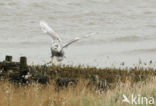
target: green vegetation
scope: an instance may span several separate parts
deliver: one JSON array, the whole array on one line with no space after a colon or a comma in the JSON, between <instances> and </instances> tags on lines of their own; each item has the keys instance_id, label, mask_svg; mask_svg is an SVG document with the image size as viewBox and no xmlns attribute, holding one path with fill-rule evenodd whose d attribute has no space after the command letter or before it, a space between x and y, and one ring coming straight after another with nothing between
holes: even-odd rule
<instances>
[{"instance_id":1,"label":"green vegetation","mask_svg":"<svg viewBox=\"0 0 156 106\"><path fill-rule=\"evenodd\" d=\"M19 83L24 85L29 84L33 82L37 82L42 84L46 84L52 82L50 81L54 81L60 86L68 86L68 83L76 83L81 79L86 80L88 83L88 85L95 85L103 89L108 88L113 88L116 84L120 82L125 83L127 79L128 80L131 81L131 84L141 81L146 82L147 79L156 75L156 73L154 69L150 68L146 69L142 68L136 68L138 67L127 69L105 68L104 69L100 68L92 67L73 66L67 65L37 65L29 66L25 65L21 67L20 63L18 63L5 61L0 63L0 78L3 79L7 79L11 82L16 83L14 84L19 84Z\"/></svg>"},{"instance_id":2,"label":"green vegetation","mask_svg":"<svg viewBox=\"0 0 156 106\"><path fill-rule=\"evenodd\" d=\"M155 78L156 74L155 69L149 68L137 68L139 67L122 69L118 68L102 68L77 66L65 65L27 65L26 58L21 56L20 62L12 62L12 57L7 56L4 62L0 62L0 80L1 78L0 85L0 105L5 106L5 105L18 106L22 105L25 106L31 105L32 106L42 105L43 106L51 106L49 105L59 106L64 105L73 106L102 106L100 105L109 106L119 106L123 105L124 106L128 104L122 103L122 94L129 95L133 93L139 94L144 96L151 96L156 97L155 87L154 83L156 79Z\"/></svg>"}]
</instances>

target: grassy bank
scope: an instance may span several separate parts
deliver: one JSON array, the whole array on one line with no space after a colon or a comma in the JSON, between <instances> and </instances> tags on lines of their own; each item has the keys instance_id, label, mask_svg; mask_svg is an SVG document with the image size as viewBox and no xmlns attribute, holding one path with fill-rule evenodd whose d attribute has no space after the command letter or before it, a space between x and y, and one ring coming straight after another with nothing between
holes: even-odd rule
<instances>
[{"instance_id":1,"label":"grassy bank","mask_svg":"<svg viewBox=\"0 0 156 106\"><path fill-rule=\"evenodd\" d=\"M106 68L86 67L79 66L61 65L38 65L34 66L27 66L21 69L20 67L11 67L9 68L8 66L2 67L0 67L0 76L1 80L6 79L4 80L8 79L8 81L18 85L18 84L22 84L24 85L33 83L48 84L52 81L54 81L60 86L67 86L70 82L74 84L75 83L76 84L80 79L82 80L89 81L87 82L91 85L94 85L98 83L105 83L105 87L106 86L110 88L114 87L115 85L116 84L120 82L125 83L127 80L131 82L132 84L140 81L144 81L144 82L149 78L154 77L156 74L155 69L149 68L138 68L138 67L126 69L114 68Z\"/></svg>"},{"instance_id":2,"label":"grassy bank","mask_svg":"<svg viewBox=\"0 0 156 106\"><path fill-rule=\"evenodd\" d=\"M154 77L150 79L145 82L147 83L139 82L135 84L136 85L131 86L131 82L128 80L125 81L125 83L120 82L113 88L115 89L109 89L106 91L97 91L99 90L94 91L88 87L87 86L87 82L81 80L78 82L76 87L70 86L61 90L58 92L56 92L55 87L55 83L53 82L44 86L43 85L34 83L28 86L23 86L17 87L12 84L5 81L1 81L0 84L0 105L3 106L22 106L20 105L27 106L127 106L125 105L130 106L126 103L122 103L122 99L123 99L122 95L124 94L128 96L129 98L132 93L136 95L140 94L140 95L144 96L149 97L151 96L156 97L156 82L155 84L156 78Z\"/></svg>"},{"instance_id":3,"label":"grassy bank","mask_svg":"<svg viewBox=\"0 0 156 106\"><path fill-rule=\"evenodd\" d=\"M122 69L118 68L107 68L85 67L81 66L59 65L29 65L12 62L5 61L0 63L0 106L21 106L21 104L24 106L64 106L62 105L69 106L119 106L123 105L124 106L129 104L123 103L122 104L123 94L130 98L132 94L136 95L149 97L151 96L155 98L156 96L156 83L155 85L156 77L155 79L156 74L155 69L149 68L137 68L139 67Z\"/></svg>"}]
</instances>

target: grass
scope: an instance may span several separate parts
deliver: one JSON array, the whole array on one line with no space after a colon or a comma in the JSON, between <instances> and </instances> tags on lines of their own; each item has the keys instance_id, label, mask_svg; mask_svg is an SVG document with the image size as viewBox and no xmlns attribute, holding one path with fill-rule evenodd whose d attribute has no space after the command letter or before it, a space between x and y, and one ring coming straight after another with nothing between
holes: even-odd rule
<instances>
[{"instance_id":1,"label":"grass","mask_svg":"<svg viewBox=\"0 0 156 106\"><path fill-rule=\"evenodd\" d=\"M55 66L57 65L50 66L44 65L40 66L39 64L35 66L27 66L24 70L17 67L12 68L0 67L0 106L22 106L20 105L27 106L125 106L129 104L123 103L122 102L123 97L121 96L124 94L130 98L132 94L141 95L149 97L156 97L156 74L155 69L149 68L137 68L139 67L131 68L120 69L112 68L103 68L105 69L93 67L71 66L67 65Z\"/></svg>"},{"instance_id":2,"label":"grass","mask_svg":"<svg viewBox=\"0 0 156 106\"><path fill-rule=\"evenodd\" d=\"M55 88L55 84L52 82L49 84L45 86L38 83L36 83L26 86L21 86L17 87L7 81L1 81L0 84L0 105L3 106L53 106L125 106L129 104L125 103L122 104L122 95L124 94L128 96L129 97L132 93L137 95L138 94L143 95L148 97L151 96L156 97L156 82L155 84L156 78L154 77L150 79L145 83L141 82L136 83L134 86L131 86L131 82L128 81L128 80L124 83L118 83L118 85L113 89L109 89L106 91L97 91L99 90L94 91L91 89L86 87L87 85L86 81L80 80L78 83L76 87L70 86L69 87L59 91L60 92L56 92Z\"/></svg>"}]
</instances>

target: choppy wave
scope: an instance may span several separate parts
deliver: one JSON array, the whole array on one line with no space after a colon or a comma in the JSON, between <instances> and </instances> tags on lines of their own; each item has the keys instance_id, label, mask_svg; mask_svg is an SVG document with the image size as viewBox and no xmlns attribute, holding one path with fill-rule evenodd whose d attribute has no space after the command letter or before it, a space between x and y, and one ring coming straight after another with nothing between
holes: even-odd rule
<instances>
[{"instance_id":1,"label":"choppy wave","mask_svg":"<svg viewBox=\"0 0 156 106\"><path fill-rule=\"evenodd\" d=\"M121 52L124 54L131 54L129 55L136 54L140 54L151 53L153 53L151 54L156 53L156 48L152 48L148 49L138 49L127 51Z\"/></svg>"},{"instance_id":2,"label":"choppy wave","mask_svg":"<svg viewBox=\"0 0 156 106\"><path fill-rule=\"evenodd\" d=\"M16 48L20 48L31 47L29 48L34 47L42 47L46 45L48 45L48 43L46 42L15 42L13 43L9 42L11 43L6 42L2 42L4 43L0 42L0 48L13 48L11 47Z\"/></svg>"},{"instance_id":3,"label":"choppy wave","mask_svg":"<svg viewBox=\"0 0 156 106\"><path fill-rule=\"evenodd\" d=\"M131 42L140 41L145 40L149 40L151 38L147 38L139 36L131 35L132 36L128 36L118 37L112 40L113 41L121 41L128 42L126 41Z\"/></svg>"}]
</instances>

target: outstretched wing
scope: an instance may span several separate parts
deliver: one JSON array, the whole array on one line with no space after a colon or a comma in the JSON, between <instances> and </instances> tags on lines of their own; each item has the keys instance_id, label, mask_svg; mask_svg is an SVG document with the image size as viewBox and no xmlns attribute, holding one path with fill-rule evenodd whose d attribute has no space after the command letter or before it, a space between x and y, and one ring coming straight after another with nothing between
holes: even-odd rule
<instances>
[{"instance_id":1,"label":"outstretched wing","mask_svg":"<svg viewBox=\"0 0 156 106\"><path fill-rule=\"evenodd\" d=\"M45 21L40 21L40 27L43 32L49 35L50 35L50 37L54 40L62 41L61 40L59 36Z\"/></svg>"},{"instance_id":2,"label":"outstretched wing","mask_svg":"<svg viewBox=\"0 0 156 106\"><path fill-rule=\"evenodd\" d=\"M79 40L81 38L75 37L77 38L73 39L70 41L64 44L63 47L64 48L68 47L69 45Z\"/></svg>"},{"instance_id":3,"label":"outstretched wing","mask_svg":"<svg viewBox=\"0 0 156 106\"><path fill-rule=\"evenodd\" d=\"M86 35L81 37L82 38L77 37L68 42L63 45L63 48L65 48L72 44L73 43L81 39L91 37L89 36L96 34L94 33L90 33Z\"/></svg>"}]
</instances>

